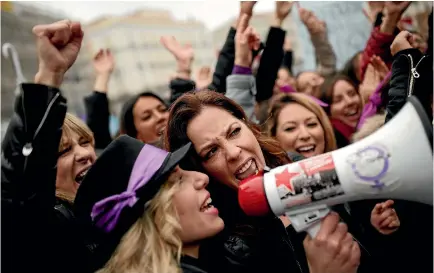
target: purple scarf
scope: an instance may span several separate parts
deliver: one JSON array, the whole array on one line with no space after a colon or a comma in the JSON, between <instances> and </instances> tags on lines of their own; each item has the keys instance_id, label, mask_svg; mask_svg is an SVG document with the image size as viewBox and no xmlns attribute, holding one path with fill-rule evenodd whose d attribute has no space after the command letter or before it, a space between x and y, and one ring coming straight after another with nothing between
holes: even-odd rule
<instances>
[{"instance_id":1,"label":"purple scarf","mask_svg":"<svg viewBox=\"0 0 434 273\"><path fill-rule=\"evenodd\" d=\"M369 100L364 107L361 116L357 125L357 130L359 130L363 125L366 121L366 119L367 119L373 116L377 113L378 108L381 104L382 103L381 94L381 90L386 82L390 79L391 73L392 72L389 72L373 93L369 98Z\"/></svg>"},{"instance_id":2,"label":"purple scarf","mask_svg":"<svg viewBox=\"0 0 434 273\"><path fill-rule=\"evenodd\" d=\"M280 88L281 91L285 93L296 93L298 92L289 85L285 85ZM330 106L326 103L313 96L309 95L306 96L308 96L319 105L323 107L327 107Z\"/></svg>"}]
</instances>

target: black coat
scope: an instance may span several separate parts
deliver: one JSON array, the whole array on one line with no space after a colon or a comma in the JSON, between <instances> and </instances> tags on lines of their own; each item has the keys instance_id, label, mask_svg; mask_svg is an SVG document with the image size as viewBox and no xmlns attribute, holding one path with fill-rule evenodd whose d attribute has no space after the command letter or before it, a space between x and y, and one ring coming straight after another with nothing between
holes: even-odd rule
<instances>
[{"instance_id":1,"label":"black coat","mask_svg":"<svg viewBox=\"0 0 434 273\"><path fill-rule=\"evenodd\" d=\"M62 127L67 109L66 100L57 89L35 84L21 84L22 92L16 101L14 112L2 144L1 180L2 190L1 210L2 220L1 240L2 252L2 272L18 272L22 273L31 272L84 272L83 267L90 251L87 247L74 220L70 205L55 198L56 168L59 144L62 132ZM23 149L25 145L32 148L31 153L25 157Z\"/></svg>"},{"instance_id":2,"label":"black coat","mask_svg":"<svg viewBox=\"0 0 434 273\"><path fill-rule=\"evenodd\" d=\"M181 259L181 268L183 273L206 273L208 272L204 271L203 266L201 265L199 260L191 257L189 256L182 256Z\"/></svg>"},{"instance_id":3,"label":"black coat","mask_svg":"<svg viewBox=\"0 0 434 273\"><path fill-rule=\"evenodd\" d=\"M394 60L392 66L392 73L390 81L390 88L388 92L388 97L389 99L386 108L386 122L393 118L401 109L405 104L409 95L413 95L417 97L423 106L431 121L432 119L432 112L431 105L432 101L433 79L433 62L432 55L424 55L417 49L407 49L399 52L394 56ZM416 79L411 70L414 68L419 75Z\"/></svg>"}]
</instances>

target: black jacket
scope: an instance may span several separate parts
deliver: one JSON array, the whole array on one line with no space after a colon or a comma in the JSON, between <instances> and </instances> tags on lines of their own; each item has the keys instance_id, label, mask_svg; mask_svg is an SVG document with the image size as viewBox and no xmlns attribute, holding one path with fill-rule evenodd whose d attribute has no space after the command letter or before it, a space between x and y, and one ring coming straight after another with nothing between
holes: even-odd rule
<instances>
[{"instance_id":1,"label":"black jacket","mask_svg":"<svg viewBox=\"0 0 434 273\"><path fill-rule=\"evenodd\" d=\"M432 119L432 111L431 107L433 84L433 64L432 55L424 55L417 49L407 49L399 52L394 56L394 60L392 66L392 73L390 81L390 88L388 92L388 97L389 99L386 108L386 123L397 114L405 104L408 96L413 95L417 97L423 106L431 121ZM415 69L414 73L411 69Z\"/></svg>"},{"instance_id":2,"label":"black jacket","mask_svg":"<svg viewBox=\"0 0 434 273\"><path fill-rule=\"evenodd\" d=\"M67 109L66 100L57 89L35 84L21 84L22 92L16 101L15 110L2 143L1 181L2 189L2 204L1 208L2 220L2 272L17 272L21 273L34 272L84 272L83 268L88 250L80 234L79 228L73 221L73 215L68 204L55 199L56 168L59 144L62 132L62 127Z\"/></svg>"},{"instance_id":3,"label":"black jacket","mask_svg":"<svg viewBox=\"0 0 434 273\"><path fill-rule=\"evenodd\" d=\"M432 261L433 253L433 207L427 205L406 201L399 201L395 200L395 209L401 221L401 226L397 232L391 237L390 244L391 251L386 252L385 259L394 260L395 269L396 268L403 272L433 272L433 265ZM393 118L401 109L405 104L409 95L417 96L429 117L432 121L432 109L431 109L433 85L433 64L432 55L424 55L417 49L408 49L398 52L394 57L394 61L392 67L392 74L390 82L389 99L386 109L387 113L386 118L386 122ZM418 74L418 77L411 71L413 67ZM421 171L433 171L431 170L418 170Z\"/></svg>"},{"instance_id":4,"label":"black jacket","mask_svg":"<svg viewBox=\"0 0 434 273\"><path fill-rule=\"evenodd\" d=\"M85 97L83 101L85 106L87 117L87 124L93 133L95 141L95 149L104 149L111 143L112 139L109 128L109 121L110 117L109 104L108 98L106 93L96 92L98 91L93 91L90 95Z\"/></svg>"},{"instance_id":5,"label":"black jacket","mask_svg":"<svg viewBox=\"0 0 434 273\"><path fill-rule=\"evenodd\" d=\"M199 260L191 257L189 256L182 256L181 259L181 268L183 273L208 273L203 269L203 265L201 265Z\"/></svg>"}]
</instances>

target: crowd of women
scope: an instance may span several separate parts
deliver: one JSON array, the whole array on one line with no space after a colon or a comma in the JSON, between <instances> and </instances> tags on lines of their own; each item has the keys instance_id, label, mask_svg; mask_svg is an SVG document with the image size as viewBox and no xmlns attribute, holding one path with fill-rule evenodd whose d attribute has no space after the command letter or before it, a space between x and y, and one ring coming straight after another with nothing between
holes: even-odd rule
<instances>
[{"instance_id":1,"label":"crowd of women","mask_svg":"<svg viewBox=\"0 0 434 273\"><path fill-rule=\"evenodd\" d=\"M237 189L240 181L260 171L329 152L346 146L371 134L396 115L410 96L416 96L432 120L433 63L432 58L432 11L429 20L429 37L400 29L400 18L411 2L371 2L372 32L364 50L354 55L341 72L336 69L336 58L327 36L328 27L310 11L297 6L301 19L308 30L315 50L318 69L292 75L292 51L281 25L293 8L293 2L276 2L275 16L264 44L249 22L256 2L240 2L240 16L230 29L213 73L205 66L194 82L191 78L191 66L195 56L192 48L178 43L174 37L161 37L161 43L177 60L176 74L170 79L171 98L169 103L150 91L139 94L126 103L122 109L120 134L113 139L109 132L108 82L115 65L110 49L101 49L93 60L96 76L94 92L84 99L88 115L87 124L67 111L67 102L60 91L64 74L74 63L82 45L83 33L80 23L67 20L34 27L39 66L33 82L22 84L13 115L2 144L2 271L10 272L188 273L298 272L304 273L405 272L433 272L433 211L431 206L397 200L366 200L334 206L332 213L325 217L316 238L296 232L286 216L251 217L244 214L237 201Z\"/></svg>"}]
</instances>

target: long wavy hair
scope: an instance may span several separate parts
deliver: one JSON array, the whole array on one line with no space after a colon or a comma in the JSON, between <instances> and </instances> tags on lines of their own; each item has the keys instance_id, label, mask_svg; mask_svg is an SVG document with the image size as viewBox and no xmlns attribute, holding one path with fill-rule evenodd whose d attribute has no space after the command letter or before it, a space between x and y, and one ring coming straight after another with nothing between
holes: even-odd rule
<instances>
[{"instance_id":1,"label":"long wavy hair","mask_svg":"<svg viewBox=\"0 0 434 273\"><path fill-rule=\"evenodd\" d=\"M177 99L170 108L169 118L164 137L166 149L170 151L174 151L190 141L187 135L187 127L191 120L200 114L205 107L217 107L228 112L236 118L245 123L255 136L262 150L267 166L271 168L291 163L286 153L280 146L279 142L263 134L258 126L250 122L242 108L236 103L222 94L212 91L187 92ZM230 228L233 224L238 225L243 217L245 217L238 205L237 192L231 188L215 181L210 176L210 181L208 188L213 198L213 203L220 210L220 215L225 223L225 227ZM197 154L196 154L193 148L189 160L184 160L181 166L183 169L200 171L206 173Z\"/></svg>"},{"instance_id":2,"label":"long wavy hair","mask_svg":"<svg viewBox=\"0 0 434 273\"><path fill-rule=\"evenodd\" d=\"M181 229L177 212L171 199L179 188L175 178L169 177L168 180L153 199L146 203L145 208L145 212L128 231L122 238L113 255L103 268L96 272L98 273L181 273L180 262L182 246L182 242L178 234Z\"/></svg>"},{"instance_id":3,"label":"long wavy hair","mask_svg":"<svg viewBox=\"0 0 434 273\"><path fill-rule=\"evenodd\" d=\"M329 106L325 108L326 113L330 116L330 109L333 102L334 89L338 81L345 81L351 85L353 87L354 87L358 95L360 96L358 85L355 84L348 76L341 74L337 74L326 83L325 87L325 91L322 98L323 101L329 104ZM361 97L362 105L363 108L363 101Z\"/></svg>"},{"instance_id":4,"label":"long wavy hair","mask_svg":"<svg viewBox=\"0 0 434 273\"><path fill-rule=\"evenodd\" d=\"M59 152L65 149L65 144L70 143L71 137L72 139L73 134L77 134L78 136L91 143L92 147L94 147L95 143L94 137L92 132L89 128L81 119L70 113L66 113L66 114L62 128L62 133L61 140L59 146ZM66 192L56 187L56 197L64 201L71 203L73 203L75 198L75 194Z\"/></svg>"},{"instance_id":5,"label":"long wavy hair","mask_svg":"<svg viewBox=\"0 0 434 273\"><path fill-rule=\"evenodd\" d=\"M331 124L325 111L314 101L309 97L304 94L300 93L294 93L292 94L282 94L275 98L270 106L269 111L269 118L266 124L266 130L267 134L271 137L276 137L279 116L281 112L284 107L291 103L296 103L302 106L310 111L315 114L319 121L324 131L325 147L324 153L332 151L337 149L336 141L332 125Z\"/></svg>"}]
</instances>

